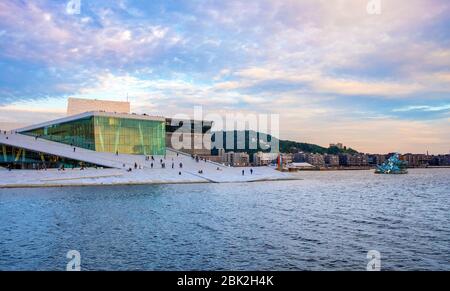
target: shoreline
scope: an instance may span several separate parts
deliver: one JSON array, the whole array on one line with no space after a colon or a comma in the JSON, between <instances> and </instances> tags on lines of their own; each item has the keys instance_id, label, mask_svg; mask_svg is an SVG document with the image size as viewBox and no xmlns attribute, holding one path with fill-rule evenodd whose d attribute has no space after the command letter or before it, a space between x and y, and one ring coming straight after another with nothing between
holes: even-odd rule
<instances>
[{"instance_id":1,"label":"shoreline","mask_svg":"<svg viewBox=\"0 0 450 291\"><path fill-rule=\"evenodd\" d=\"M154 177L150 177L151 172L144 171L136 172L138 176L127 176L123 171L111 169L109 170L96 170L92 171L88 170L82 173L78 172L68 172L69 177L63 177L53 176L57 171L42 172L50 175L39 177L32 175L23 181L17 183L13 176L8 182L4 180L0 185L0 189L41 188L89 187L114 186L139 186L148 185L209 184L225 184L267 182L280 182L287 181L304 180L301 174L303 172L326 172L349 171L370 171L374 168L342 168L340 169L306 169L293 172L283 176L277 175L272 176L275 172L258 176L238 176L232 179L215 180L192 173L187 173L188 177L185 176L181 179L166 176ZM439 167L411 168L409 170L422 169L450 169L450 166L443 166ZM36 173L32 171L16 171L11 172L17 174L17 178L23 178L24 172L32 174ZM1 171L3 177L7 176L10 171Z\"/></svg>"},{"instance_id":2,"label":"shoreline","mask_svg":"<svg viewBox=\"0 0 450 291\"><path fill-rule=\"evenodd\" d=\"M332 171L359 171L376 170L376 168L375 167L355 168L350 167L348 168L330 168L310 169L298 169L297 172L312 172L317 171L317 172L321 171L325 172ZM450 168L450 166L430 166L426 167L410 167L406 169L412 169L446 169Z\"/></svg>"},{"instance_id":3,"label":"shoreline","mask_svg":"<svg viewBox=\"0 0 450 291\"><path fill-rule=\"evenodd\" d=\"M40 188L56 188L79 187L100 187L105 186L109 187L116 186L133 186L156 185L178 185L183 184L187 185L194 184L234 184L266 182L278 182L300 180L305 180L301 178L294 177L290 178L282 178L266 179L243 181L230 181L224 182L202 181L160 181L138 182L129 182L107 183L85 183L63 184L18 184L0 185L0 189Z\"/></svg>"},{"instance_id":4,"label":"shoreline","mask_svg":"<svg viewBox=\"0 0 450 291\"><path fill-rule=\"evenodd\" d=\"M129 172L118 169L96 169L90 168L83 171L60 171L53 169L46 171L16 170L0 172L0 189L23 188L51 188L74 187L103 186L146 185L181 184L197 184L240 183L274 181L297 180L302 178L294 175L284 174L269 168L261 168L251 175L241 175L241 169L225 169L222 171L209 171L202 174L195 173L195 169L190 168L189 171L182 171L171 169L142 169ZM178 171L183 174L178 175ZM250 169L244 169L248 172Z\"/></svg>"}]
</instances>

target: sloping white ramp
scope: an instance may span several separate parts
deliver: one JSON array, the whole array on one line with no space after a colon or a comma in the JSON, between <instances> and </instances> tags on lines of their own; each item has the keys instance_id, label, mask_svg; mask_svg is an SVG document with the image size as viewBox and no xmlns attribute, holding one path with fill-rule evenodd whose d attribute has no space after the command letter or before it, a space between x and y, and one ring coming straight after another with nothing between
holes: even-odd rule
<instances>
[{"instance_id":1,"label":"sloping white ramp","mask_svg":"<svg viewBox=\"0 0 450 291\"><path fill-rule=\"evenodd\" d=\"M135 162L139 162L143 157L128 155L121 155L117 156L111 153L101 153L77 147L74 152L74 147L65 144L54 142L39 138L38 140L30 136L19 134L0 134L0 143L6 145L18 147L33 151L59 156L71 159L90 163L111 168L119 168L121 169L125 167L132 167Z\"/></svg>"},{"instance_id":2,"label":"sloping white ramp","mask_svg":"<svg viewBox=\"0 0 450 291\"><path fill-rule=\"evenodd\" d=\"M79 174L69 173L59 173L54 181L50 179L43 179L42 175L50 175L52 171L48 174L25 171L19 171L17 175L31 176L26 184L49 185L57 185L119 184L183 183L213 182L218 183L242 182L268 181L293 179L294 177L287 173L282 173L269 167L261 167L249 168L239 168L229 167L210 161L197 161L188 155L168 149L166 157L154 156L154 161L146 161L144 155L132 155L97 152L80 148L75 148L69 145L59 143L20 134L0 134L0 144L18 147L33 151L40 152L86 162L113 169L108 170L88 171ZM6 186L16 184L14 176L10 173L4 173L2 179ZM132 168L133 172L127 173L124 169ZM42 179L36 182L31 182L37 180L39 175ZM162 167L161 160L167 167ZM135 164L139 166L135 171ZM114 173L110 171L116 169Z\"/></svg>"}]
</instances>

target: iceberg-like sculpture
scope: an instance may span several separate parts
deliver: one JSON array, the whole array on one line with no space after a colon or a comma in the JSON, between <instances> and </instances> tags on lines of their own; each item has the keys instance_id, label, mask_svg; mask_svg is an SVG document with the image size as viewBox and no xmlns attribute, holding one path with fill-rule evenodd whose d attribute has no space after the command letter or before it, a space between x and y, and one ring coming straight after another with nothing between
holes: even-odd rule
<instances>
[{"instance_id":1,"label":"iceberg-like sculpture","mask_svg":"<svg viewBox=\"0 0 450 291\"><path fill-rule=\"evenodd\" d=\"M400 160L400 156L397 152L381 165L377 166L375 173L380 174L404 174L408 173L407 168L406 170L407 164L405 161Z\"/></svg>"}]
</instances>

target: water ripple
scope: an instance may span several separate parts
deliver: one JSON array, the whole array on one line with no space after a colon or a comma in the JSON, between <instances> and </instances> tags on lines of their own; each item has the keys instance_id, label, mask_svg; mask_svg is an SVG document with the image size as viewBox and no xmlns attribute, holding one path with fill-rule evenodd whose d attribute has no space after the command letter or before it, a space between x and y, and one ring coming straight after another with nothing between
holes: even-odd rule
<instances>
[{"instance_id":1,"label":"water ripple","mask_svg":"<svg viewBox=\"0 0 450 291\"><path fill-rule=\"evenodd\" d=\"M370 171L330 172L301 172L303 180L270 183L134 186L39 189L0 189L0 270L64 270L67 263L66 252L73 249L80 251L84 270L359 270L365 270L367 263L366 252L373 249L381 252L383 270L450 270L450 194L449 169L423 170L417 169L404 176L375 175Z\"/></svg>"}]
</instances>

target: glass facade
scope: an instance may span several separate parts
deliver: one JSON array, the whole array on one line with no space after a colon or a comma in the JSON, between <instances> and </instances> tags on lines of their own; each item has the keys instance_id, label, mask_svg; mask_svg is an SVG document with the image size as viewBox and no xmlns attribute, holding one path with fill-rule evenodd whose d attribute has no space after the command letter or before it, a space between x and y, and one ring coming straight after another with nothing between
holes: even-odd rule
<instances>
[{"instance_id":1,"label":"glass facade","mask_svg":"<svg viewBox=\"0 0 450 291\"><path fill-rule=\"evenodd\" d=\"M93 117L84 118L64 123L50 125L45 127L29 131L22 133L28 135L35 136L57 142L67 144L86 149L95 150L94 129L93 123L95 118Z\"/></svg>"},{"instance_id":2,"label":"glass facade","mask_svg":"<svg viewBox=\"0 0 450 291\"><path fill-rule=\"evenodd\" d=\"M74 160L66 158L33 151L25 149L2 144L0 144L0 166L5 168L16 169L40 169L59 168L63 167L68 168L95 167L96 165L84 162Z\"/></svg>"},{"instance_id":3,"label":"glass facade","mask_svg":"<svg viewBox=\"0 0 450 291\"><path fill-rule=\"evenodd\" d=\"M96 151L105 152L148 155L165 155L165 125L163 121L144 120L120 118L100 116L96 116L94 124L95 145Z\"/></svg>"},{"instance_id":4,"label":"glass facade","mask_svg":"<svg viewBox=\"0 0 450 291\"><path fill-rule=\"evenodd\" d=\"M25 132L23 134L34 136L87 149L103 152L144 155L165 155L165 125L164 121L159 121L140 119L109 117L111 116L93 116L64 123L56 124Z\"/></svg>"}]
</instances>

